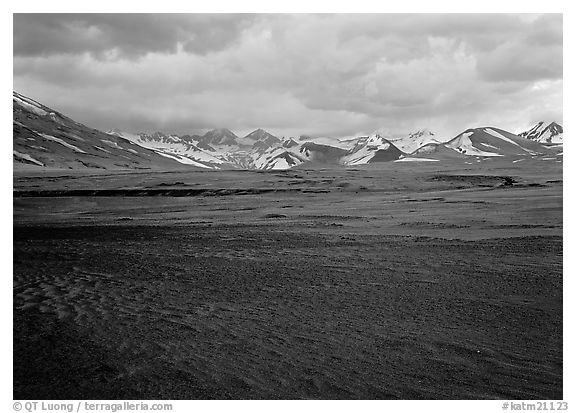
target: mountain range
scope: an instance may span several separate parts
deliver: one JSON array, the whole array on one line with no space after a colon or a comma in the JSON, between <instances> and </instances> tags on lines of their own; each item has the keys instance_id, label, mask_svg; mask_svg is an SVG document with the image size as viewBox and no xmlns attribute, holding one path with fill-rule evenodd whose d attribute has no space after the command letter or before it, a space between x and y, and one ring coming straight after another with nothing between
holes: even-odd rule
<instances>
[{"instance_id":1,"label":"mountain range","mask_svg":"<svg viewBox=\"0 0 576 413\"><path fill-rule=\"evenodd\" d=\"M302 165L309 166L335 165L352 166L380 162L470 162L496 157L517 161L531 156L550 159L551 153L561 159L562 152L556 149L563 141L563 128L554 121L545 127L542 121L527 131L517 135L495 127L470 128L451 139L438 138L431 130L423 129L398 138L377 131L368 136L340 139L327 137L315 138L306 136L279 138L262 129L258 129L241 138L226 128L210 130L203 135L178 135L159 132L133 134L114 129L105 133L85 126L23 95L13 92L13 158L15 167L130 169L172 168L232 169L288 169Z\"/></svg>"}]
</instances>

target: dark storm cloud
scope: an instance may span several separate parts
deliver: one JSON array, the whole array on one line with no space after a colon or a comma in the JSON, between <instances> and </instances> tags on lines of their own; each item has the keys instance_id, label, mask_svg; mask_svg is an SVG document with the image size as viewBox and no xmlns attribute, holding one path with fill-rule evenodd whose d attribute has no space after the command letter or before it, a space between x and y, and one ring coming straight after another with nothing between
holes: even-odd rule
<instances>
[{"instance_id":1,"label":"dark storm cloud","mask_svg":"<svg viewBox=\"0 0 576 413\"><path fill-rule=\"evenodd\" d=\"M244 14L228 15L224 14L216 15L130 14L14 14L14 56L29 56L61 54L76 54L89 53L99 57L105 57L107 53L115 57L137 57L150 53L175 53L180 45L187 52L202 54L223 49L238 39L239 31L256 16Z\"/></svg>"},{"instance_id":2,"label":"dark storm cloud","mask_svg":"<svg viewBox=\"0 0 576 413\"><path fill-rule=\"evenodd\" d=\"M515 15L498 14L370 14L366 15L356 14L349 17L345 15L340 15L344 21L340 38L345 39L356 37L369 37L378 38L388 35L394 35L415 37L424 36L459 36L468 38L477 35L483 37L491 33L513 33L524 25Z\"/></svg>"},{"instance_id":3,"label":"dark storm cloud","mask_svg":"<svg viewBox=\"0 0 576 413\"><path fill-rule=\"evenodd\" d=\"M119 127L132 131L159 129L180 133L225 126L242 132L259 127L270 128L280 134L342 135L364 133L382 127L398 134L427 126L439 134L454 134L477 123L517 130L537 119L562 121L562 15L467 14L463 15L416 14L256 15L195 15L14 15L14 88L101 129Z\"/></svg>"},{"instance_id":4,"label":"dark storm cloud","mask_svg":"<svg viewBox=\"0 0 576 413\"><path fill-rule=\"evenodd\" d=\"M562 46L563 42L563 16L559 14L546 14L548 15L543 15L538 18L532 23L531 28L526 36L526 41L532 44Z\"/></svg>"},{"instance_id":5,"label":"dark storm cloud","mask_svg":"<svg viewBox=\"0 0 576 413\"><path fill-rule=\"evenodd\" d=\"M517 36L502 42L487 52L478 54L478 70L481 77L486 80L499 82L506 81L536 81L546 79L561 79L563 75L563 68L562 49L563 45L562 32L562 15L543 15L530 24L528 30L520 31Z\"/></svg>"},{"instance_id":6,"label":"dark storm cloud","mask_svg":"<svg viewBox=\"0 0 576 413\"><path fill-rule=\"evenodd\" d=\"M478 63L478 70L481 77L486 80L493 81L535 81L545 79L561 79L563 75L562 59L557 57L562 55L562 46L556 46L535 47L529 48L525 47L521 44L505 44L492 52L481 57ZM533 51L529 54L526 53L527 48Z\"/></svg>"}]
</instances>

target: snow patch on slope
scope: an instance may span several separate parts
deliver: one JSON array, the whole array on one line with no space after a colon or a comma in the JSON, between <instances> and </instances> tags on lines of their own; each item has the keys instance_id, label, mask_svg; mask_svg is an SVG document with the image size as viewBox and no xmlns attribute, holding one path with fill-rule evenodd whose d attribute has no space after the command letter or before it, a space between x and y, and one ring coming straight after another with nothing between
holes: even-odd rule
<instances>
[{"instance_id":1,"label":"snow patch on slope","mask_svg":"<svg viewBox=\"0 0 576 413\"><path fill-rule=\"evenodd\" d=\"M28 161L40 166L44 166L44 164L30 156L30 155L13 150L13 155L17 157L18 158Z\"/></svg>"},{"instance_id":2,"label":"snow patch on slope","mask_svg":"<svg viewBox=\"0 0 576 413\"><path fill-rule=\"evenodd\" d=\"M73 145L68 143L61 139L47 134L41 133L38 134L47 140L51 140L71 149L76 152L85 154L86 152Z\"/></svg>"},{"instance_id":3,"label":"snow patch on slope","mask_svg":"<svg viewBox=\"0 0 576 413\"><path fill-rule=\"evenodd\" d=\"M484 131L491 135L495 137L503 140L516 146L521 147L519 144L508 138L490 128L485 128Z\"/></svg>"},{"instance_id":4,"label":"snow patch on slope","mask_svg":"<svg viewBox=\"0 0 576 413\"><path fill-rule=\"evenodd\" d=\"M119 146L116 142L108 140L101 139L101 141L109 146L114 148L123 149L123 148Z\"/></svg>"},{"instance_id":5,"label":"snow patch on slope","mask_svg":"<svg viewBox=\"0 0 576 413\"><path fill-rule=\"evenodd\" d=\"M436 162L440 161L438 159L422 158L416 158L406 157L393 161L396 162Z\"/></svg>"},{"instance_id":6,"label":"snow patch on slope","mask_svg":"<svg viewBox=\"0 0 576 413\"><path fill-rule=\"evenodd\" d=\"M38 103L21 95L13 93L13 101L23 107L27 110L36 114L40 116L45 116L48 112L41 108Z\"/></svg>"},{"instance_id":7,"label":"snow patch on slope","mask_svg":"<svg viewBox=\"0 0 576 413\"><path fill-rule=\"evenodd\" d=\"M290 169L291 167L288 163L285 158L277 158L279 159L275 160L269 169L276 170L281 170Z\"/></svg>"},{"instance_id":8,"label":"snow patch on slope","mask_svg":"<svg viewBox=\"0 0 576 413\"><path fill-rule=\"evenodd\" d=\"M212 169L211 167L200 163L193 160L189 158L176 155L169 154L161 152L156 152L160 155L177 161L183 164L188 164L207 169Z\"/></svg>"},{"instance_id":9,"label":"snow patch on slope","mask_svg":"<svg viewBox=\"0 0 576 413\"><path fill-rule=\"evenodd\" d=\"M470 138L474 133L474 130L469 132L465 132L460 135L445 145L449 147L455 149L460 152L467 155L472 155L479 156L488 157L503 156L497 153L489 152L482 151L475 147L472 142Z\"/></svg>"},{"instance_id":10,"label":"snow patch on slope","mask_svg":"<svg viewBox=\"0 0 576 413\"><path fill-rule=\"evenodd\" d=\"M101 147L95 145L94 147L99 150L107 153L111 154L111 152Z\"/></svg>"}]
</instances>

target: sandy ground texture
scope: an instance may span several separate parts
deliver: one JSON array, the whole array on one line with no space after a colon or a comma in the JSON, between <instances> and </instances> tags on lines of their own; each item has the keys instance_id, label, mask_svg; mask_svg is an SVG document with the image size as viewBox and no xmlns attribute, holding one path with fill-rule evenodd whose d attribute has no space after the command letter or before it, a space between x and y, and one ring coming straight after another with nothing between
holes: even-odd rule
<instances>
[{"instance_id":1,"label":"sandy ground texture","mask_svg":"<svg viewBox=\"0 0 576 413\"><path fill-rule=\"evenodd\" d=\"M494 161L450 168L426 165L382 164L353 169L295 170L280 172L180 172L91 174L57 171L42 174L14 173L14 399L158 399L261 399L562 399L562 164L529 160L512 166Z\"/></svg>"}]
</instances>

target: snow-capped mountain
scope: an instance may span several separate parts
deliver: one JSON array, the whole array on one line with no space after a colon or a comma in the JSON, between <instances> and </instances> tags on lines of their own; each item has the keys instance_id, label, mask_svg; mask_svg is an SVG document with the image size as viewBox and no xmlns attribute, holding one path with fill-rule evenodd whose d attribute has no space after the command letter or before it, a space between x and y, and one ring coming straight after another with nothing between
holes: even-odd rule
<instances>
[{"instance_id":1,"label":"snow-capped mountain","mask_svg":"<svg viewBox=\"0 0 576 413\"><path fill-rule=\"evenodd\" d=\"M287 169L303 165L307 167L334 165L352 166L382 162L433 161L454 162L475 157L477 162L490 157L511 158L515 162L520 157L534 157L551 158L560 145L550 145L562 141L562 127L554 122L546 126L540 123L520 136L494 127L468 129L447 142L425 128L397 138L386 136L380 129L370 135L342 139L306 136L279 138L262 129L257 129L241 138L228 129L214 129L202 135L179 135L160 132L132 134L115 129L105 133L86 127L31 99L14 92L14 135L14 164L67 168L156 168L195 167L207 169Z\"/></svg>"},{"instance_id":2,"label":"snow-capped mountain","mask_svg":"<svg viewBox=\"0 0 576 413\"><path fill-rule=\"evenodd\" d=\"M145 169L158 168L171 169L183 167L181 163L164 157L153 151L133 143L128 140L87 127L44 105L17 92L13 92L13 166L18 168L31 167L42 167L64 169L96 168L101 169Z\"/></svg>"},{"instance_id":3,"label":"snow-capped mountain","mask_svg":"<svg viewBox=\"0 0 576 413\"><path fill-rule=\"evenodd\" d=\"M126 139L138 145L155 151L163 156L176 160L181 163L187 164L209 169L220 169L226 162L210 153L216 150L205 144L202 150L199 145L198 137L187 135L180 137L176 135L170 135L160 132L155 132L151 134L142 133L138 134L131 134L115 129L108 132Z\"/></svg>"},{"instance_id":4,"label":"snow-capped mountain","mask_svg":"<svg viewBox=\"0 0 576 413\"><path fill-rule=\"evenodd\" d=\"M524 156L541 154L545 149L537 143L513 134L504 130L492 127L483 127L481 128L469 129L449 141L445 144L447 147L455 150L465 155L469 155L483 157L491 157L517 155Z\"/></svg>"},{"instance_id":5,"label":"snow-capped mountain","mask_svg":"<svg viewBox=\"0 0 576 413\"><path fill-rule=\"evenodd\" d=\"M298 145L298 142L296 141L292 138L288 138L288 139L283 141L282 144L283 147L286 148L290 148Z\"/></svg>"},{"instance_id":6,"label":"snow-capped mountain","mask_svg":"<svg viewBox=\"0 0 576 413\"><path fill-rule=\"evenodd\" d=\"M280 153L276 149L281 148L285 149L298 144L293 139L283 140L276 137L263 129L258 129L241 138L227 129L214 129L201 136L197 135L185 135L181 136L159 132L149 133L130 134L115 130L109 131L140 145L157 151L164 156L177 156L181 162L216 169L240 168L245 169L271 169L266 167L263 159L269 158L272 153L275 157ZM285 156L286 164L291 167L303 161Z\"/></svg>"},{"instance_id":7,"label":"snow-capped mountain","mask_svg":"<svg viewBox=\"0 0 576 413\"><path fill-rule=\"evenodd\" d=\"M355 137L351 139L340 139L328 137L312 137L305 135L301 135L296 141L300 144L308 142L317 144L322 145L336 147L348 150L352 149L359 138Z\"/></svg>"},{"instance_id":8,"label":"snow-capped mountain","mask_svg":"<svg viewBox=\"0 0 576 413\"><path fill-rule=\"evenodd\" d=\"M253 164L256 169L271 170L278 170L288 169L303 164L307 160L288 150L283 150L279 148L275 148L269 152L263 154L255 159Z\"/></svg>"},{"instance_id":9,"label":"snow-capped mountain","mask_svg":"<svg viewBox=\"0 0 576 413\"><path fill-rule=\"evenodd\" d=\"M276 146L282 143L282 140L262 129L257 129L247 135L243 138L236 139L236 142L242 145L253 147L255 149L263 151L271 147Z\"/></svg>"},{"instance_id":10,"label":"snow-capped mountain","mask_svg":"<svg viewBox=\"0 0 576 413\"><path fill-rule=\"evenodd\" d=\"M314 138L302 135L298 140L291 138L278 138L264 130L258 129L242 138L232 138L231 132L223 129L207 132L209 139L196 135L182 137L157 133L147 135L141 133L135 142L162 152L187 158L189 163L197 162L216 169L230 168L253 169L287 169L305 164L311 166L328 164L350 166L382 162L399 161L439 161L452 162L466 159L471 156L479 158L510 156L532 156L546 152L546 148L537 143L497 128L484 127L467 130L449 141L437 138L435 134L427 129L420 130L399 138L385 137L382 131L377 131L368 136L342 140L331 138ZM225 138L226 144L221 144L222 140L214 140L217 131L221 131L218 136ZM212 144L205 143L208 139Z\"/></svg>"},{"instance_id":11,"label":"snow-capped mountain","mask_svg":"<svg viewBox=\"0 0 576 413\"><path fill-rule=\"evenodd\" d=\"M289 138L288 140L284 140L281 145L270 148L262 153L254 153L253 158L253 164L256 169L286 169L306 163L321 165L325 165L329 164L336 165L340 164L342 158L347 152L343 149L326 145L322 145L311 142L298 143L293 139Z\"/></svg>"},{"instance_id":12,"label":"snow-capped mountain","mask_svg":"<svg viewBox=\"0 0 576 413\"><path fill-rule=\"evenodd\" d=\"M415 151L424 146L430 144L435 144L442 143L432 132L427 129L423 129L411 133L406 136L394 139L390 138L389 140L399 149L404 153L411 154Z\"/></svg>"},{"instance_id":13,"label":"snow-capped mountain","mask_svg":"<svg viewBox=\"0 0 576 413\"><path fill-rule=\"evenodd\" d=\"M433 159L439 161L454 161L466 159L467 155L446 145L442 143L434 143L432 142L422 146L410 154L410 158L411 157L422 159Z\"/></svg>"},{"instance_id":14,"label":"snow-capped mountain","mask_svg":"<svg viewBox=\"0 0 576 413\"><path fill-rule=\"evenodd\" d=\"M309 161L311 161L322 164L340 164L342 157L348 153L346 150L339 147L315 143L316 142L307 142L300 145L299 152L303 156Z\"/></svg>"},{"instance_id":15,"label":"snow-capped mountain","mask_svg":"<svg viewBox=\"0 0 576 413\"><path fill-rule=\"evenodd\" d=\"M545 144L563 144L563 127L555 122L552 122L546 126L544 122L538 122L536 125L527 131L520 133L519 136L523 137L530 140Z\"/></svg>"},{"instance_id":16,"label":"snow-capped mountain","mask_svg":"<svg viewBox=\"0 0 576 413\"><path fill-rule=\"evenodd\" d=\"M199 141L211 146L232 145L237 145L238 136L229 130L224 128L217 129L211 130L206 133L201 137L200 137Z\"/></svg>"},{"instance_id":17,"label":"snow-capped mountain","mask_svg":"<svg viewBox=\"0 0 576 413\"><path fill-rule=\"evenodd\" d=\"M397 160L406 155L387 139L383 137L380 133L376 132L369 136L358 139L355 145L342 159L342 163L346 165L354 165Z\"/></svg>"}]
</instances>

